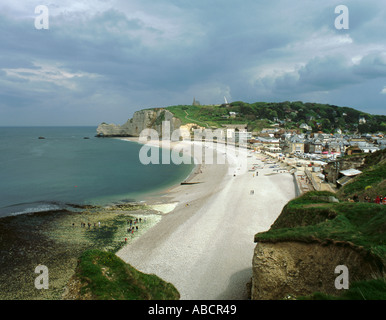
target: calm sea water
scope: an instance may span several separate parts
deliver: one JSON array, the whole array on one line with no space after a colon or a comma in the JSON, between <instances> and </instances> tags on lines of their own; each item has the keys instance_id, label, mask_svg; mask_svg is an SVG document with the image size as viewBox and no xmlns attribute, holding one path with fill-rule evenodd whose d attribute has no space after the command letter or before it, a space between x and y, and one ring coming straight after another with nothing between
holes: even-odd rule
<instances>
[{"instance_id":1,"label":"calm sea water","mask_svg":"<svg viewBox=\"0 0 386 320\"><path fill-rule=\"evenodd\" d=\"M0 131L0 217L9 215L62 209L74 204L79 205L91 204L96 205L104 205L129 201L140 201L147 194L158 191L171 186L185 179L194 168L193 164L173 165L156 164L143 165L139 160L139 152L142 146L136 143L115 139L95 138L96 128L92 127L50 127L10 128L2 127ZM41 135L44 139L38 139Z\"/></svg>"}]
</instances>

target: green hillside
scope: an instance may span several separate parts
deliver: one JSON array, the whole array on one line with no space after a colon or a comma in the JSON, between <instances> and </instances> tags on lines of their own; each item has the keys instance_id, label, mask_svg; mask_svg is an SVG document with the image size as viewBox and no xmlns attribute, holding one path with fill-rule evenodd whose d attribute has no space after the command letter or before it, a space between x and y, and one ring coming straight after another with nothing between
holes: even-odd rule
<instances>
[{"instance_id":1,"label":"green hillside","mask_svg":"<svg viewBox=\"0 0 386 320\"><path fill-rule=\"evenodd\" d=\"M384 158L386 150L371 154L366 160L363 173L341 189L338 194L327 192L309 192L289 202L283 209L281 214L267 232L255 234L255 242L299 241L306 243L336 244L349 246L358 249L363 255L371 257L384 269L386 265L386 205L363 201L363 195L370 190L374 195L379 194L385 195L386 160ZM385 278L362 281L355 284L338 299L363 299L363 292L366 292L367 299L386 299L385 292ZM338 298L321 294L316 294L306 298L315 299L336 299ZM359 195L361 202L349 202L344 200L355 193ZM340 202L333 201L335 197L340 197ZM362 289L362 295L357 294Z\"/></svg>"},{"instance_id":2,"label":"green hillside","mask_svg":"<svg viewBox=\"0 0 386 320\"><path fill-rule=\"evenodd\" d=\"M206 105L200 106L194 105L185 105L171 106L166 108L171 112L185 124L194 122L201 126L208 127L220 127L225 124L248 124L249 131L257 131L274 123L280 123L284 128L291 129L298 129L299 125L303 123L311 126L313 132L322 131L327 133L332 132L336 129L346 130L350 132L357 131L364 133L386 132L386 116L380 115L373 115L347 107L339 107L334 105L314 103L304 103L300 101L292 102L287 101L278 103L274 102L270 103L264 102L247 103L238 101L225 105ZM358 120L362 117L366 118L366 123L360 125ZM236 113L234 117L230 117L231 112Z\"/></svg>"},{"instance_id":3,"label":"green hillside","mask_svg":"<svg viewBox=\"0 0 386 320\"><path fill-rule=\"evenodd\" d=\"M353 198L354 195L357 195L363 201L366 195L372 200L381 195L386 196L386 149L385 149L378 152L371 154L365 156L365 167L362 171L364 172L353 179L343 188L338 191L337 195L342 199Z\"/></svg>"}]
</instances>

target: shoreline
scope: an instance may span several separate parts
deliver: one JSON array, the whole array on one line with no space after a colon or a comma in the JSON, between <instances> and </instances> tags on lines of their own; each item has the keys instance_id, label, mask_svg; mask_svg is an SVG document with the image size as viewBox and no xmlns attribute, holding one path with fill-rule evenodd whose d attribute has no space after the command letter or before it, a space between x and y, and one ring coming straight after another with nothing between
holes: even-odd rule
<instances>
[{"instance_id":1,"label":"shoreline","mask_svg":"<svg viewBox=\"0 0 386 320\"><path fill-rule=\"evenodd\" d=\"M37 207L27 208L29 203L24 203L16 204L2 208L5 209L15 207L22 207L16 212L11 212L0 216L0 220L9 217L14 217L22 215L26 215L43 214L53 212L58 212L67 211L74 212L77 210L82 210L90 208L107 208L124 203L135 204L140 204L148 201L152 201L153 198L168 192L168 190L178 186L184 182L189 182L196 173L196 171L200 169L200 165L196 164L185 178L176 180L179 181L167 186L162 186L154 190L144 192L136 199L128 201L121 199L114 202L107 203L102 205L94 203L79 204L51 201L37 201L31 205L37 204ZM113 137L109 139L116 139L124 141L134 142L141 144L136 137L129 138L129 137ZM163 146L159 147L163 149Z\"/></svg>"},{"instance_id":2,"label":"shoreline","mask_svg":"<svg viewBox=\"0 0 386 320\"><path fill-rule=\"evenodd\" d=\"M162 187L154 191L150 191L144 194L142 202L146 203L149 205L159 204L161 200L161 202L168 202L165 200L163 200L163 196L168 194L174 189L179 187L182 183L186 182L190 182L198 175L201 170L202 166L196 158L189 152L188 156L193 159L194 166L189 174L182 180L171 185L167 187ZM166 147L171 150L180 142L169 142L168 146L164 146L161 141L153 142L151 141L146 143L151 146L160 148L161 149ZM118 139L124 141L130 142L134 142L138 144L145 145L145 143L140 142L137 137L121 137L113 139Z\"/></svg>"}]
</instances>

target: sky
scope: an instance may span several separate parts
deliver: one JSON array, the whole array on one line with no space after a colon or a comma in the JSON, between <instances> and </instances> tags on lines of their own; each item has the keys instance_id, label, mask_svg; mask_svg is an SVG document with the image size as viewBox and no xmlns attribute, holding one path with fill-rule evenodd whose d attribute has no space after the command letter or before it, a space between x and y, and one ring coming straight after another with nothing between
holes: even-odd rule
<instances>
[{"instance_id":1,"label":"sky","mask_svg":"<svg viewBox=\"0 0 386 320\"><path fill-rule=\"evenodd\" d=\"M81 0L24 0L12 1L0 0L0 126L18 126L79 125L96 126L102 122L123 124L139 109L191 104L194 98L204 104L220 104L225 101L268 102L297 101L325 103L350 107L372 114L386 114L386 4L384 0L302 0L298 1L278 0ZM338 5L345 5L348 11L334 11ZM47 12L39 10L34 10L43 5ZM345 22L348 29L340 28Z\"/></svg>"}]
</instances>

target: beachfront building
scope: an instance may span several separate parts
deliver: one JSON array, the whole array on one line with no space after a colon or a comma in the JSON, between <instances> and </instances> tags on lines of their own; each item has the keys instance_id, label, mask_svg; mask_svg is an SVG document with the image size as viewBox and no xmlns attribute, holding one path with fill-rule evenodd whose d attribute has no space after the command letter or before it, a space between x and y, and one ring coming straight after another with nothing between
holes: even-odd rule
<instances>
[{"instance_id":1,"label":"beachfront building","mask_svg":"<svg viewBox=\"0 0 386 320\"><path fill-rule=\"evenodd\" d=\"M235 125L229 124L223 125L225 134L226 138L229 141L233 141L238 142L242 139L246 139L242 141L246 142L252 138L252 133L247 131L247 124L233 124Z\"/></svg>"},{"instance_id":2,"label":"beachfront building","mask_svg":"<svg viewBox=\"0 0 386 320\"><path fill-rule=\"evenodd\" d=\"M272 137L263 137L259 136L252 139L251 138L251 142L256 149L265 150L272 148L276 150L280 150L281 152L280 144L280 140L276 138Z\"/></svg>"},{"instance_id":3,"label":"beachfront building","mask_svg":"<svg viewBox=\"0 0 386 320\"><path fill-rule=\"evenodd\" d=\"M309 139L304 143L304 152L307 153L318 154L322 154L323 148L323 144L321 140L317 138L315 139L311 139L313 138Z\"/></svg>"},{"instance_id":4,"label":"beachfront building","mask_svg":"<svg viewBox=\"0 0 386 320\"><path fill-rule=\"evenodd\" d=\"M286 138L283 140L281 140L281 142L280 146L283 152L283 153L296 154L303 154L304 152L305 140L303 135L293 135L288 138Z\"/></svg>"}]
</instances>

